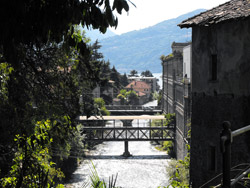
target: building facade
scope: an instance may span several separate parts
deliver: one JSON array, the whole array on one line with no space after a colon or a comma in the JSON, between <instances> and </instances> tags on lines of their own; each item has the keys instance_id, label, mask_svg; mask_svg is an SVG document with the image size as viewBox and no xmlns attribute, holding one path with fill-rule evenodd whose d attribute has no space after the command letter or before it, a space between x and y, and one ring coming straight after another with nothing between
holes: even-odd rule
<instances>
[{"instance_id":1,"label":"building facade","mask_svg":"<svg viewBox=\"0 0 250 188\"><path fill-rule=\"evenodd\" d=\"M190 179L193 187L199 187L207 182L222 172L222 154L220 148L220 136L223 121L231 121L231 130L235 130L250 124L250 48L250 4L248 0L233 0L224 4L186 20L179 24L180 27L192 27L192 114L191 127L192 127L191 140ZM232 167L244 163L250 163L250 135L247 133L233 140L231 160ZM205 187L214 186L220 183L220 179L217 179L205 185Z\"/></svg>"},{"instance_id":2,"label":"building facade","mask_svg":"<svg viewBox=\"0 0 250 188\"><path fill-rule=\"evenodd\" d=\"M145 82L150 85L151 89L151 91L152 93L158 90L159 90L157 83L157 78L155 77L145 77L139 76L137 77L128 77L128 81L130 82L137 81L141 81Z\"/></svg>"},{"instance_id":3,"label":"building facade","mask_svg":"<svg viewBox=\"0 0 250 188\"><path fill-rule=\"evenodd\" d=\"M145 103L150 101L152 93L151 87L150 85L143 81L133 81L131 82L124 88L128 91L132 90L135 91L139 99L139 105L141 105L145 104Z\"/></svg>"},{"instance_id":4,"label":"building facade","mask_svg":"<svg viewBox=\"0 0 250 188\"><path fill-rule=\"evenodd\" d=\"M187 152L186 144L188 144L188 130L189 130L188 126L190 119L190 106L191 102L190 97L190 83L183 73L183 49L186 45L190 48L190 43L176 43L174 42L171 47L172 47L172 53L162 59L163 73L163 100L162 104L164 113L175 113L176 119L176 134L174 148L177 159L182 159L186 156ZM189 53L185 55L190 55ZM184 57L187 59L189 57Z\"/></svg>"}]
</instances>

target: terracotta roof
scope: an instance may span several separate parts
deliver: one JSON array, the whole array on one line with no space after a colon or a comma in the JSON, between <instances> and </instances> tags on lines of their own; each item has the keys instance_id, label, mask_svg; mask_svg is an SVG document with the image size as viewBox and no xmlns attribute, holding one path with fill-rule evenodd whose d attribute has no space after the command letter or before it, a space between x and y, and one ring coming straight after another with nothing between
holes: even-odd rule
<instances>
[{"instance_id":1,"label":"terracotta roof","mask_svg":"<svg viewBox=\"0 0 250 188\"><path fill-rule=\"evenodd\" d=\"M151 88L150 85L149 86L146 82L140 81L133 81L127 85L126 88L141 89L150 89Z\"/></svg>"},{"instance_id":2,"label":"terracotta roof","mask_svg":"<svg viewBox=\"0 0 250 188\"><path fill-rule=\"evenodd\" d=\"M146 94L142 92L138 92L137 94L139 97L143 96L147 95Z\"/></svg>"},{"instance_id":3,"label":"terracotta roof","mask_svg":"<svg viewBox=\"0 0 250 188\"><path fill-rule=\"evenodd\" d=\"M225 3L205 12L199 14L195 16L183 21L178 25L182 28L187 27L185 28L196 26L196 25L203 26L207 26L230 20L234 20L243 19L250 16L250 1L248 0L232 0L230 1Z\"/></svg>"}]
</instances>

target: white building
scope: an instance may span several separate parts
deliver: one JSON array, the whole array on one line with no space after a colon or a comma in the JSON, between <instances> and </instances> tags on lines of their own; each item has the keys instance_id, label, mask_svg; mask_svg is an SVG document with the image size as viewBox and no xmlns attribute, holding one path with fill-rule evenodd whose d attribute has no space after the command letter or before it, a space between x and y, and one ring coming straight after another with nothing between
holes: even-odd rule
<instances>
[{"instance_id":1,"label":"white building","mask_svg":"<svg viewBox=\"0 0 250 188\"><path fill-rule=\"evenodd\" d=\"M187 79L191 82L191 78L192 72L191 73L192 65L192 46L191 44L189 45L184 47L183 50L183 77L185 77L185 75Z\"/></svg>"}]
</instances>

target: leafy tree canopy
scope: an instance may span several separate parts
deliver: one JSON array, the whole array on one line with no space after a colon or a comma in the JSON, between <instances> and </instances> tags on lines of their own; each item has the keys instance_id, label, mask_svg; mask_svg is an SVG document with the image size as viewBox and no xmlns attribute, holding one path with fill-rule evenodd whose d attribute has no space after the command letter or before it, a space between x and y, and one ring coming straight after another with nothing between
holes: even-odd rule
<instances>
[{"instance_id":1,"label":"leafy tree canopy","mask_svg":"<svg viewBox=\"0 0 250 188\"><path fill-rule=\"evenodd\" d=\"M138 76L138 72L135 70L131 70L129 76L132 77L136 76L137 77Z\"/></svg>"},{"instance_id":2,"label":"leafy tree canopy","mask_svg":"<svg viewBox=\"0 0 250 188\"><path fill-rule=\"evenodd\" d=\"M139 103L139 99L135 91L131 90L127 92L126 95L128 102L128 104L133 105L138 105Z\"/></svg>"},{"instance_id":3,"label":"leafy tree canopy","mask_svg":"<svg viewBox=\"0 0 250 188\"><path fill-rule=\"evenodd\" d=\"M1 27L0 35L0 113L2 118L0 125L0 156L7 156L0 163L0 178L11 176L5 178L7 187L43 187L39 183L50 186L54 184L49 179L53 179L52 171L48 172L45 168L50 168L52 157L52 146L57 149L57 156L65 150L69 152L72 145L69 141L75 135L76 121L77 115L82 114L89 115L94 113L94 103L91 93L92 89L102 81L99 76L102 62L100 54L86 44L87 40L81 34L75 25L90 26L105 33L107 27L117 27L118 21L112 12L117 11L120 15L122 10L129 11L127 0L114 0L112 4L109 0L28 0L24 1L14 0L2 0L0 4ZM43 139L37 140L37 135L42 132ZM41 152L46 152L47 158L40 157ZM41 175L44 179L40 180L34 178ZM37 162L46 164L41 166L35 164ZM28 181L29 176L33 178Z\"/></svg>"},{"instance_id":4,"label":"leafy tree canopy","mask_svg":"<svg viewBox=\"0 0 250 188\"><path fill-rule=\"evenodd\" d=\"M115 82L114 83L115 88L114 88L117 93L120 88L121 88L121 84L120 77L121 77L120 73L116 70L114 66L113 66L112 70L111 68L110 79Z\"/></svg>"},{"instance_id":5,"label":"leafy tree canopy","mask_svg":"<svg viewBox=\"0 0 250 188\"><path fill-rule=\"evenodd\" d=\"M125 89L121 89L123 90L120 90L120 92L117 96L118 99L122 99L121 100L122 105L126 104L127 105L135 105L139 104L139 98L137 94L134 90L126 91Z\"/></svg>"},{"instance_id":6,"label":"leafy tree canopy","mask_svg":"<svg viewBox=\"0 0 250 188\"><path fill-rule=\"evenodd\" d=\"M38 45L45 44L49 41L54 41L58 43L62 41L66 41L66 46L71 46L76 47L83 52L86 50L86 45L80 38L74 35L75 30L73 25L80 25L88 27L92 26L93 29L99 29L102 33L106 32L107 27L116 27L118 23L117 19L114 15L113 11L117 11L121 15L122 10L129 11L127 0L114 0L112 5L110 0L35 0L37 1L31 0L24 1L16 0L4 0L0 2L0 13L2 28L0 31L0 45L2 45L4 58L12 64L18 63L18 59L16 56L16 47L20 44L25 44L29 45L33 44Z\"/></svg>"},{"instance_id":7,"label":"leafy tree canopy","mask_svg":"<svg viewBox=\"0 0 250 188\"><path fill-rule=\"evenodd\" d=\"M152 75L151 71L147 70L142 72L141 71L141 76L148 77L153 77L153 73Z\"/></svg>"},{"instance_id":8,"label":"leafy tree canopy","mask_svg":"<svg viewBox=\"0 0 250 188\"><path fill-rule=\"evenodd\" d=\"M35 0L37 1L29 0L25 1L13 0L12 1L6 0L0 1L0 13L2 24L2 28L0 32L0 42L3 43L11 41L18 43L23 43L28 44L35 41L39 42L40 41L46 42L52 39L59 42L62 41L63 37L73 25L81 24L88 27L91 26L95 29L99 29L103 34L108 26L117 27L118 21L112 11L116 10L120 15L123 9L128 12L129 8L127 0L114 0L112 6L109 0L58 0Z\"/></svg>"},{"instance_id":9,"label":"leafy tree canopy","mask_svg":"<svg viewBox=\"0 0 250 188\"><path fill-rule=\"evenodd\" d=\"M124 73L121 77L121 83L123 87L125 87L129 84L128 79L126 73Z\"/></svg>"},{"instance_id":10,"label":"leafy tree canopy","mask_svg":"<svg viewBox=\"0 0 250 188\"><path fill-rule=\"evenodd\" d=\"M106 109L105 104L105 102L103 98L95 98L94 100L95 104L99 110L97 111L101 114L99 115L110 115L110 112Z\"/></svg>"}]
</instances>

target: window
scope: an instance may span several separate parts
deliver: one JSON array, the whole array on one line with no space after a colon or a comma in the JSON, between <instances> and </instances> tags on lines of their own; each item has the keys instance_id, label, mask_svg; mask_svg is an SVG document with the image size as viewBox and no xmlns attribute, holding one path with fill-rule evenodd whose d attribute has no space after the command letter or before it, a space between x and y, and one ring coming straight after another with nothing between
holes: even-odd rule
<instances>
[{"instance_id":1,"label":"window","mask_svg":"<svg viewBox=\"0 0 250 188\"><path fill-rule=\"evenodd\" d=\"M210 78L212 82L213 81L217 80L217 54L213 54L211 58L210 74Z\"/></svg>"}]
</instances>

